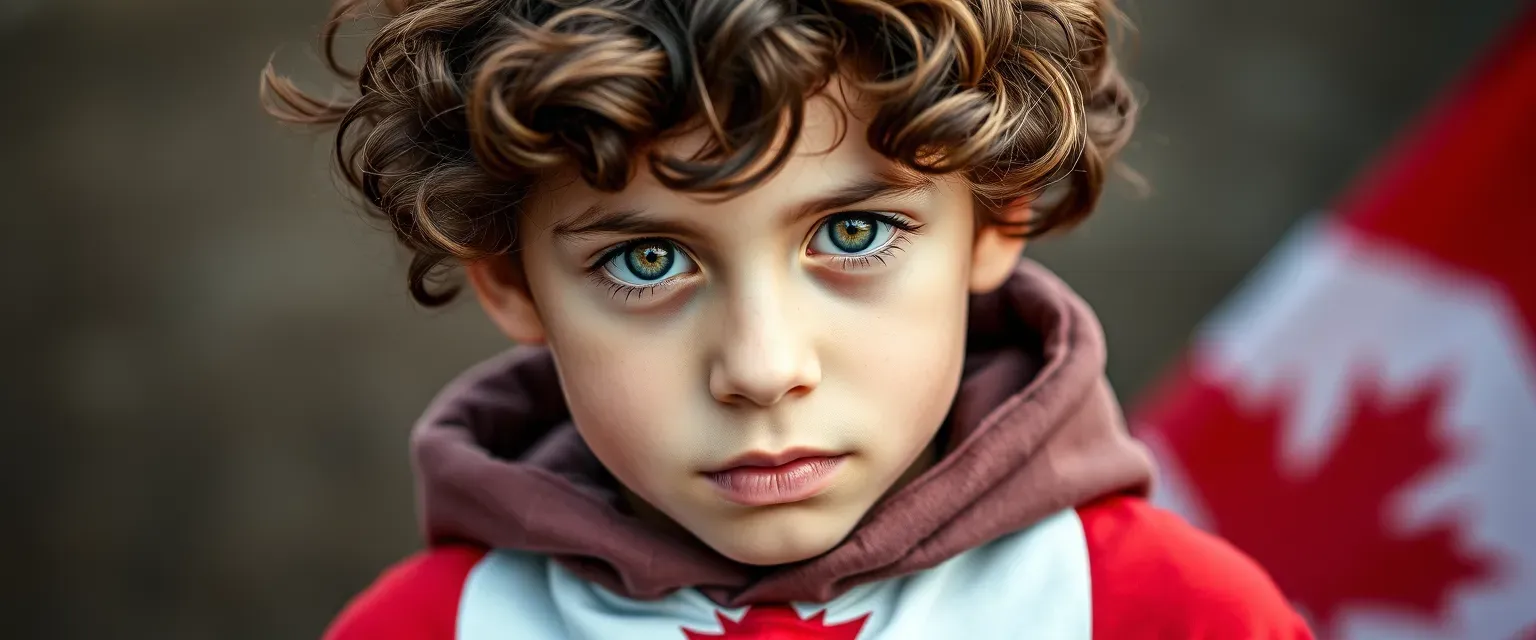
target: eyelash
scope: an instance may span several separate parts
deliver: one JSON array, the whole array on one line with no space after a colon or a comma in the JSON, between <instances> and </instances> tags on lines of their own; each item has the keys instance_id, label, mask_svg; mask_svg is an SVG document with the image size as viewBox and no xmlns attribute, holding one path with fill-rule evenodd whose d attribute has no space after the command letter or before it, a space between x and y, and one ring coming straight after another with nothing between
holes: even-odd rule
<instances>
[{"instance_id":1,"label":"eyelash","mask_svg":"<svg viewBox=\"0 0 1536 640\"><path fill-rule=\"evenodd\" d=\"M878 261L882 265L886 265L886 258L895 258L895 252L901 248L899 244L908 241L904 232L891 239L885 247L873 253L857 256L834 256L833 261L845 271L869 266L871 261Z\"/></svg>"},{"instance_id":2,"label":"eyelash","mask_svg":"<svg viewBox=\"0 0 1536 640\"><path fill-rule=\"evenodd\" d=\"M920 234L925 226L904 216L878 211L850 211L824 217L817 225L813 234L822 232L828 222L841 215L858 214L871 216L893 227L893 236L883 248L873 253L857 256L833 256L834 262L845 271L868 266L871 261L878 261L884 266L886 259L893 258L898 250L905 251L900 245L910 242L910 235ZM665 288L675 285L677 278L669 278L650 285L633 285L617 281L604 275L605 265L622 252L636 243L655 239L651 238L638 238L621 244L601 254L587 269L587 277L595 283L608 289L612 300L623 294L625 303L632 297L637 298L656 293Z\"/></svg>"},{"instance_id":3,"label":"eyelash","mask_svg":"<svg viewBox=\"0 0 1536 640\"><path fill-rule=\"evenodd\" d=\"M599 262L588 270L587 277L595 283L609 290L611 299L617 299L621 293L624 297L624 302L628 302L631 297L639 298L647 294L654 294L660 290L674 285L677 278L669 278L650 285L633 285L617 281L603 274L604 266L618 250L607 253Z\"/></svg>"}]
</instances>

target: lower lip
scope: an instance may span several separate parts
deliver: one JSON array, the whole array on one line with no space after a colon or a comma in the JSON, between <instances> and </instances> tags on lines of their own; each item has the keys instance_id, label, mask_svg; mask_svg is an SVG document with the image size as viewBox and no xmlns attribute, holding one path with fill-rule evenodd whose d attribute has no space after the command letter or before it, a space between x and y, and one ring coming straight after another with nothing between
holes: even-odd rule
<instances>
[{"instance_id":1,"label":"lower lip","mask_svg":"<svg viewBox=\"0 0 1536 640\"><path fill-rule=\"evenodd\" d=\"M726 499L745 506L764 506L797 502L809 499L826 490L831 484L845 457L841 456L801 458L776 467L738 467L705 475L718 488Z\"/></svg>"}]
</instances>

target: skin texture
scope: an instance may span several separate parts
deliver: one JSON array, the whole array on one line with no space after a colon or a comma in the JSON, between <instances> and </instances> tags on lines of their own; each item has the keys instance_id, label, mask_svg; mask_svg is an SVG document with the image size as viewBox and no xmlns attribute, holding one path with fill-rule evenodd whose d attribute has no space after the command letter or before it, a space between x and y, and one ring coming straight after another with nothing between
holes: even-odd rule
<instances>
[{"instance_id":1,"label":"skin texture","mask_svg":"<svg viewBox=\"0 0 1536 640\"><path fill-rule=\"evenodd\" d=\"M883 495L923 471L933 458L931 444L956 394L964 352L968 294L997 288L1016 264L1023 242L979 225L969 187L957 177L920 177L877 154L865 144L865 126L836 89L809 101L806 126L785 169L756 189L722 203L668 190L644 172L619 193L599 193L571 174L553 174L540 180L519 216L519 254L468 264L469 279L489 317L515 342L549 344L576 427L600 461L626 486L636 512L668 527L678 526L739 563L774 565L807 559L835 547ZM846 455L828 488L811 499L750 508L725 499L706 473L747 452L778 453L799 447ZM891 212L917 229L908 232L866 216L853 219L876 234L868 250L848 252L828 235L828 216L858 212ZM622 258L630 247L644 260L647 246L665 251L673 260L664 277L646 282ZM825 207L812 204L849 186L879 178L893 187L862 200ZM642 228L571 232L620 210ZM649 289L626 289L614 278L659 285ZM689 148L698 138L686 135L661 142Z\"/></svg>"}]
</instances>

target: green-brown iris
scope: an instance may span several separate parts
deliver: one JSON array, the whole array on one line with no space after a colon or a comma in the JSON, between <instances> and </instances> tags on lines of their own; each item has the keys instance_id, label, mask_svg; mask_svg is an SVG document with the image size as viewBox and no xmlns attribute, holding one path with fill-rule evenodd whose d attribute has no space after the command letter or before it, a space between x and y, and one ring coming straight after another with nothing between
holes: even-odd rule
<instances>
[{"instance_id":1,"label":"green-brown iris","mask_svg":"<svg viewBox=\"0 0 1536 640\"><path fill-rule=\"evenodd\" d=\"M843 251L854 253L860 252L870 247L875 240L878 222L871 216L849 216L830 221L826 226L828 236L834 246Z\"/></svg>"},{"instance_id":2,"label":"green-brown iris","mask_svg":"<svg viewBox=\"0 0 1536 640\"><path fill-rule=\"evenodd\" d=\"M675 247L670 242L660 241L650 241L633 245L625 253L625 264L633 274L644 280L656 280L661 278L669 272L673 264Z\"/></svg>"}]
</instances>

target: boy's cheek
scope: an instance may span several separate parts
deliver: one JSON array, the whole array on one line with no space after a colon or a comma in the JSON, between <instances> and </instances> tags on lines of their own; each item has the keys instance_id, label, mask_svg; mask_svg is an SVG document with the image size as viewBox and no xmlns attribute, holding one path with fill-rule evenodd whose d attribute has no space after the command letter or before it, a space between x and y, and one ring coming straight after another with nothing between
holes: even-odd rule
<instances>
[{"instance_id":1,"label":"boy's cheek","mask_svg":"<svg viewBox=\"0 0 1536 640\"><path fill-rule=\"evenodd\" d=\"M587 341L576 341L562 354L562 382L576 424L592 426L593 435L612 439L617 437L651 448L668 445L656 422L670 425L668 430L675 432L687 428L685 423L693 413L692 406L701 401L689 390L690 382L700 376L688 359L681 357L669 343L657 340L636 339L616 344L614 340L595 336Z\"/></svg>"}]
</instances>

